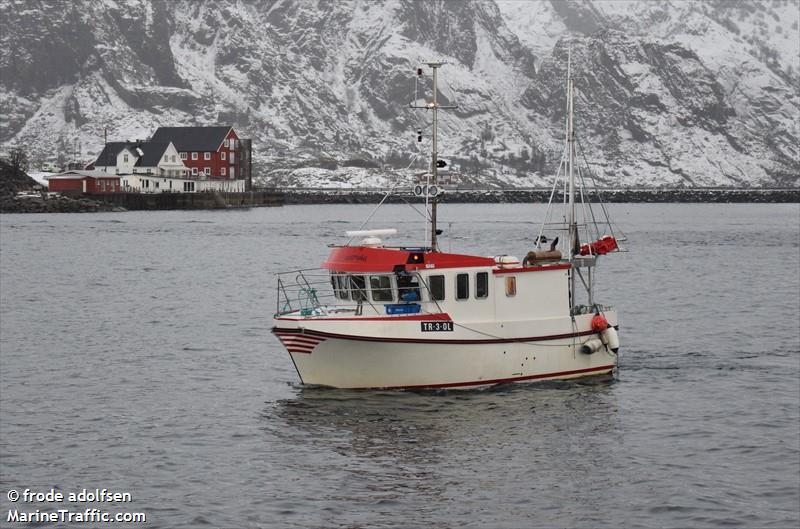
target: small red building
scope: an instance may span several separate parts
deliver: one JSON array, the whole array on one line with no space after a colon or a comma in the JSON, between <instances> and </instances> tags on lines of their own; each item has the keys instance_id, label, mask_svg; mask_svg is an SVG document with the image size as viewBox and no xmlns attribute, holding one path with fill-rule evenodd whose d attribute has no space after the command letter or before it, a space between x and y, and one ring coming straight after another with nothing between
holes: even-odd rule
<instances>
[{"instance_id":1,"label":"small red building","mask_svg":"<svg viewBox=\"0 0 800 529\"><path fill-rule=\"evenodd\" d=\"M73 170L46 177L48 184L48 190L52 192L61 192L67 194L90 193L108 193L121 192L120 177L102 172L89 170Z\"/></svg>"}]
</instances>

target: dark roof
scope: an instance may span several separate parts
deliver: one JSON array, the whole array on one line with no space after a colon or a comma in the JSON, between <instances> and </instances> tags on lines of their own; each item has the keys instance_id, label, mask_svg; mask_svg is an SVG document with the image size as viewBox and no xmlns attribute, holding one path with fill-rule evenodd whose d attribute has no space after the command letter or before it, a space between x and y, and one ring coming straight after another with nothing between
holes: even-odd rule
<instances>
[{"instance_id":1,"label":"dark roof","mask_svg":"<svg viewBox=\"0 0 800 529\"><path fill-rule=\"evenodd\" d=\"M137 155L136 150L138 148L142 150L144 154L137 160L136 167L153 167L157 166L161 158L168 147L169 143L158 143L150 141L134 145L131 148Z\"/></svg>"},{"instance_id":2,"label":"dark roof","mask_svg":"<svg viewBox=\"0 0 800 529\"><path fill-rule=\"evenodd\" d=\"M118 154L126 148L139 157L134 166L141 167L153 167L157 166L161 158L168 147L169 143L158 143L152 142L111 142L107 144L95 162L93 166L116 166ZM141 157L136 151L137 148L141 150L143 154Z\"/></svg>"},{"instance_id":3,"label":"dark roof","mask_svg":"<svg viewBox=\"0 0 800 529\"><path fill-rule=\"evenodd\" d=\"M178 151L217 151L228 134L232 127L228 126L214 126L212 127L161 127L157 129L151 138L151 142L158 142L167 143L172 142Z\"/></svg>"},{"instance_id":4,"label":"dark roof","mask_svg":"<svg viewBox=\"0 0 800 529\"><path fill-rule=\"evenodd\" d=\"M121 150L131 145L135 145L135 142L108 142L94 163L94 166L116 166L117 160L117 156Z\"/></svg>"}]
</instances>

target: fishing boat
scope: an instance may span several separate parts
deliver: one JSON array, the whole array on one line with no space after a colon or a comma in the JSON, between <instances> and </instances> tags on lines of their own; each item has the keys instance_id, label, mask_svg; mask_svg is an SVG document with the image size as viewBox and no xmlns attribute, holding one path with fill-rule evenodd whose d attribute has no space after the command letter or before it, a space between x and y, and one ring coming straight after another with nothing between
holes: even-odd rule
<instances>
[{"instance_id":1,"label":"fishing boat","mask_svg":"<svg viewBox=\"0 0 800 529\"><path fill-rule=\"evenodd\" d=\"M576 166L578 152L573 127L573 83L570 58L567 69L565 143L546 214L531 248L522 248L523 260L511 255L487 256L442 252L438 245L437 206L441 196L437 142L438 112L455 106L441 104L437 97L437 72L445 63L438 61L425 62L432 80L432 99L410 105L433 113L431 164L424 184L416 185L413 194L424 197L426 224L425 244L393 246L384 241L398 234L395 228L346 231L347 243L332 246L329 256L320 269L303 269L277 274L277 304L272 331L286 348L303 384L342 388L391 388L395 389L472 388L508 383L573 378L612 374L617 365L619 347L617 311L594 300L594 270L601 256L618 250L622 237L615 233L604 205L600 213L586 203L588 174ZM563 213L555 213L560 201Z\"/></svg>"}]
</instances>

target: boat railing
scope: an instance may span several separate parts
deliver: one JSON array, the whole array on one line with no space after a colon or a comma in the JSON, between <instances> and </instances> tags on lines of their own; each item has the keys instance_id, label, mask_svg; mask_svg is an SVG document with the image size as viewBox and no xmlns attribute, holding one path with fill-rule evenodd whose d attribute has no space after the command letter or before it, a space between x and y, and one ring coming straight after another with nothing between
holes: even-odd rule
<instances>
[{"instance_id":1,"label":"boat railing","mask_svg":"<svg viewBox=\"0 0 800 529\"><path fill-rule=\"evenodd\" d=\"M276 304L276 316L294 314L302 316L322 316L336 314L349 313L355 316L370 315L403 314L404 310L412 308L421 312L422 292L427 292L427 299L435 301L429 304L432 309L425 312L437 313L444 312L430 292L428 284L416 273L407 274L417 278L415 286L402 286L394 284L379 289L369 283L369 274L356 274L334 273L326 269L315 268L293 270L276 274L277 289Z\"/></svg>"}]
</instances>

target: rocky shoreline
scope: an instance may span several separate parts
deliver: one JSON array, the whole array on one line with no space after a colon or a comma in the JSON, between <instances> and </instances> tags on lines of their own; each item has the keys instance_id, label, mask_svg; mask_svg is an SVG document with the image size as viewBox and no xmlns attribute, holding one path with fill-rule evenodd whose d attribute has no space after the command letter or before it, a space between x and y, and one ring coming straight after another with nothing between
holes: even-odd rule
<instances>
[{"instance_id":1,"label":"rocky shoreline","mask_svg":"<svg viewBox=\"0 0 800 529\"><path fill-rule=\"evenodd\" d=\"M86 198L74 198L65 196L49 197L43 196L38 198L34 197L26 197L22 198L10 196L0 198L0 212L5 213L80 213L113 211L117 212L126 211L126 209Z\"/></svg>"},{"instance_id":2,"label":"rocky shoreline","mask_svg":"<svg viewBox=\"0 0 800 529\"><path fill-rule=\"evenodd\" d=\"M603 201L611 203L800 203L800 189L751 189L685 188L683 189L612 189L602 191L600 195ZM440 202L458 203L546 203L550 196L550 189L524 190L507 189L505 190L447 190L440 197ZM284 191L285 204L367 204L379 202L385 196L386 190L318 190L288 189ZM399 193L388 196L385 203L415 202L420 200L409 193ZM562 201L562 196L558 192L553 200Z\"/></svg>"}]
</instances>

